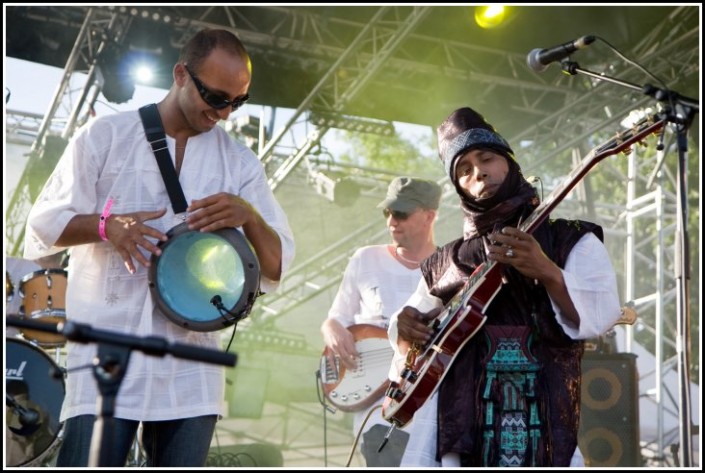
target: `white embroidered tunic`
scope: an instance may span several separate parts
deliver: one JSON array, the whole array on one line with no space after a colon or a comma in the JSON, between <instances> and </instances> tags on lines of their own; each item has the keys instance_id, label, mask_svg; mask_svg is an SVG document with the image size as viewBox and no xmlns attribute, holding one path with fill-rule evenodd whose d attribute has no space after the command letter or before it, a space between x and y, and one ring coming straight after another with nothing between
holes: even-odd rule
<instances>
[{"instance_id":1,"label":"white embroidered tunic","mask_svg":"<svg viewBox=\"0 0 705 473\"><path fill-rule=\"evenodd\" d=\"M82 129L74 136L30 213L26 231L24 258L34 259L62 250L54 245L70 220L76 215L101 213L108 198L114 199L111 212L117 214L167 208L165 217L145 223L165 233L181 221L175 216L153 152L146 140L138 112L132 111L99 118ZM94 328L142 337L153 336L165 338L169 341L222 351L221 332L197 332L184 329L168 319L156 308L148 287L148 270L135 261L136 274L129 274L122 259L109 241L72 246L69 260L66 304L67 320L88 324ZM134 349L117 397L115 418L154 421L224 413L224 367L170 356L148 356ZM294 257L294 241L286 216L271 192L262 165L250 149L233 141L222 128L216 127L209 131L189 138L179 178L187 203L223 191L239 196L251 204L278 234L282 245L282 276ZM97 412L98 389L91 368L77 368L91 366L98 345L68 342L66 394L60 419ZM279 284L261 277L262 292L271 292ZM173 161L175 141L167 136L168 147Z\"/></svg>"}]
</instances>

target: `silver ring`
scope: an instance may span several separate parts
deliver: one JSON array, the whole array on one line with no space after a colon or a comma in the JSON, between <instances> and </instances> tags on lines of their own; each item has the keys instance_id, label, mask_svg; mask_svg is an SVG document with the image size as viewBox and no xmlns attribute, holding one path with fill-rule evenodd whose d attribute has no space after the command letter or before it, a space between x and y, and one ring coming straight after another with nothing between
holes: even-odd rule
<instances>
[{"instance_id":1,"label":"silver ring","mask_svg":"<svg viewBox=\"0 0 705 473\"><path fill-rule=\"evenodd\" d=\"M514 253L512 248L510 248L506 251L505 256L509 258L510 258L514 257Z\"/></svg>"}]
</instances>

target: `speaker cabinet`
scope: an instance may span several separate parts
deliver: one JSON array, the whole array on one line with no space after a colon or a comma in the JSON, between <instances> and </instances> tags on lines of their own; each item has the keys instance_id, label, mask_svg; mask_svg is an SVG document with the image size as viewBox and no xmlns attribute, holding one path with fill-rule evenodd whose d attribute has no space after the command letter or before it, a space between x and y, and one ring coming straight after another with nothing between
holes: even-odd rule
<instances>
[{"instance_id":1,"label":"speaker cabinet","mask_svg":"<svg viewBox=\"0 0 705 473\"><path fill-rule=\"evenodd\" d=\"M639 415L638 378L636 366L636 355L629 353L620 353L606 354L586 352L582 364L581 415L578 442L587 467L642 467L639 438Z\"/></svg>"}]
</instances>

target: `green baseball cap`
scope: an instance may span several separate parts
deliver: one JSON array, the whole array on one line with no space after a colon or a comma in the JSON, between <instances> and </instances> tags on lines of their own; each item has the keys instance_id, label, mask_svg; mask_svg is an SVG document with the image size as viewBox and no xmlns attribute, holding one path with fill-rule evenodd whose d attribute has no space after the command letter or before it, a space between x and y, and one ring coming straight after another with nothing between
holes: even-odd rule
<instances>
[{"instance_id":1,"label":"green baseball cap","mask_svg":"<svg viewBox=\"0 0 705 473\"><path fill-rule=\"evenodd\" d=\"M397 177L390 182L387 193L386 198L376 206L379 208L386 208L395 211L410 213L418 208L429 209L438 209L442 191L441 187L435 182L428 180L410 177Z\"/></svg>"}]
</instances>

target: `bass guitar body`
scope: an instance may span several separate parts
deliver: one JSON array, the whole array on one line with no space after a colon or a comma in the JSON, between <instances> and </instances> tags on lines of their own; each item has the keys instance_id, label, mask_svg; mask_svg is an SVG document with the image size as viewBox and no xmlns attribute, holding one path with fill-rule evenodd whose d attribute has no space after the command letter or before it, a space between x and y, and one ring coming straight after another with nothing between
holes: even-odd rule
<instances>
[{"instance_id":1,"label":"bass guitar body","mask_svg":"<svg viewBox=\"0 0 705 473\"><path fill-rule=\"evenodd\" d=\"M321 357L320 363L321 381L324 394L329 402L343 411L352 412L367 409L383 396L390 382L388 377L393 355L393 350L388 339L386 329L368 324L359 324L348 327L354 337L356 349L360 356L357 360L357 367L353 370L346 369L337 357L326 347Z\"/></svg>"}]
</instances>

